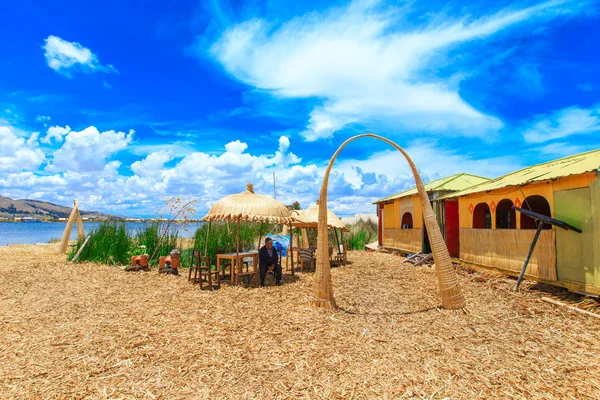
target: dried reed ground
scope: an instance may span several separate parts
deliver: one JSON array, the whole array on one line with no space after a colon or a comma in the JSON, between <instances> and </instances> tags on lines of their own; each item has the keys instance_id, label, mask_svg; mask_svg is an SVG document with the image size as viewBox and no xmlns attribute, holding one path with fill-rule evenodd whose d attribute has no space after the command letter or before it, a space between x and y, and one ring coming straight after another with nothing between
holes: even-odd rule
<instances>
[{"instance_id":1,"label":"dried reed ground","mask_svg":"<svg viewBox=\"0 0 600 400\"><path fill-rule=\"evenodd\" d=\"M514 280L492 275L460 273L460 279L470 308L467 316L439 309L434 269L400 264L401 258L389 254L350 252L351 265L331 270L339 311L331 312L316 310L311 304L313 273L298 274L295 279L285 275L283 286L263 289L225 286L218 292L201 291L184 277L160 276L156 273L126 273L115 267L92 264L69 264L50 246L1 246L0 285L0 399L131 398L264 398L273 399L296 398L437 398L468 399L477 398L576 399L600 398L600 321L540 301L541 294L526 281L520 294L511 292Z\"/></svg>"}]
</instances>

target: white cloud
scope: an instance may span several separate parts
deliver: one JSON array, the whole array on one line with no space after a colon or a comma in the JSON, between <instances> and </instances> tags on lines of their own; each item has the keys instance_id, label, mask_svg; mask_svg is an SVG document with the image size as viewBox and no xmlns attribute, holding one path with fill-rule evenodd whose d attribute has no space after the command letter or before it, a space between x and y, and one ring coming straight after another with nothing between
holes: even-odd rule
<instances>
[{"instance_id":1,"label":"white cloud","mask_svg":"<svg viewBox=\"0 0 600 400\"><path fill-rule=\"evenodd\" d=\"M243 143L239 141L241 140L236 140L225 145L225 147L227 151L228 152L236 154L240 154L244 152L247 148L248 147L246 143Z\"/></svg>"},{"instance_id":2,"label":"white cloud","mask_svg":"<svg viewBox=\"0 0 600 400\"><path fill-rule=\"evenodd\" d=\"M584 152L584 151L588 150L585 146L577 145L565 142L555 142L543 146L536 150L544 154L546 154L557 158L564 157Z\"/></svg>"},{"instance_id":3,"label":"white cloud","mask_svg":"<svg viewBox=\"0 0 600 400\"><path fill-rule=\"evenodd\" d=\"M500 129L504 125L499 119L475 108L461 97L455 78L430 77L437 58L452 48L467 42L487 38L506 28L535 17L547 18L568 12L562 7L565 1L551 1L518 10L506 10L470 21L466 19L455 21L444 18L433 19L427 26L411 29L402 9L379 7L379 1L353 2L346 8L336 8L319 14L311 13L277 25L258 19L251 20L229 27L209 50L233 77L251 86L265 90L280 98L320 98L323 102L312 110L307 128L303 135L307 141L331 137L336 131L352 123L365 123L385 119L390 126L439 132L451 130L460 135L480 136Z\"/></svg>"},{"instance_id":4,"label":"white cloud","mask_svg":"<svg viewBox=\"0 0 600 400\"><path fill-rule=\"evenodd\" d=\"M30 171L38 169L45 159L43 152L37 147L36 138L36 133L32 134L27 142L23 138L16 135L14 129L8 125L0 125L0 172L4 173L9 172Z\"/></svg>"},{"instance_id":5,"label":"white cloud","mask_svg":"<svg viewBox=\"0 0 600 400\"><path fill-rule=\"evenodd\" d=\"M278 141L279 146L271 150L260 146L256 148L239 140L227 143L221 153L190 152L181 159L168 150L154 151L138 161L127 164L115 154L131 144L133 134L113 131L100 132L93 126L79 132L71 131L65 136L63 146L55 151L51 164L42 171L36 169L44 159L41 150L25 146L25 141L10 130L0 130L0 160L8 143L39 158L24 172L25 158L18 161L13 150L11 159L1 165L22 166L8 170L0 170L0 191L6 196L17 198L29 198L34 191L37 199L68 205L75 197L79 200L82 208L133 216L151 216L163 205L165 196L180 196L185 199L199 199L198 213L200 218L215 201L224 196L243 191L249 182L254 183L257 193L269 195L273 194L273 171L276 178L277 199L288 205L297 200L305 208L314 203L318 196L326 164L301 163L301 159L292 153L293 143L287 136L281 136ZM414 181L405 161L396 150L375 153L365 160L345 158L343 151L332 171L329 182L329 207L340 215L374 212L373 200L396 193L414 186ZM480 161L457 151L441 148L431 141L413 142L406 149L413 158L425 181L440 178L440 170L446 175L464 171L482 175L495 176L521 167L519 158L500 157ZM363 145L368 146L367 139L362 139Z\"/></svg>"},{"instance_id":6,"label":"white cloud","mask_svg":"<svg viewBox=\"0 0 600 400\"><path fill-rule=\"evenodd\" d=\"M425 181L464 172L491 178L499 176L522 167L521 160L516 156L504 156L488 158L476 158L460 150L446 149L430 141L418 141L412 143L404 148L414 162ZM405 180L409 181L407 189L414 186L414 178L406 160L397 150L386 150L376 153L364 160L348 159L343 158L343 151L334 165L333 170L344 175L346 180L356 189L363 187L365 183L369 184L373 183L372 176L370 182L364 182L364 173L374 173L378 183L383 179L390 188L378 190L384 197L396 193L392 187L402 186Z\"/></svg>"},{"instance_id":7,"label":"white cloud","mask_svg":"<svg viewBox=\"0 0 600 400\"><path fill-rule=\"evenodd\" d=\"M522 131L523 136L526 141L532 143L541 143L557 139L561 139L569 137L573 135L582 135L595 133L600 131L600 104L589 109L581 108L574 106L558 110L550 114L540 115L536 116Z\"/></svg>"},{"instance_id":8,"label":"white cloud","mask_svg":"<svg viewBox=\"0 0 600 400\"><path fill-rule=\"evenodd\" d=\"M166 163L173 159L172 152L168 151L161 151L149 154L146 158L140 161L134 162L131 166L132 171L137 175L141 177L152 176L160 176L161 171L164 169Z\"/></svg>"},{"instance_id":9,"label":"white cloud","mask_svg":"<svg viewBox=\"0 0 600 400\"><path fill-rule=\"evenodd\" d=\"M33 147L37 146L37 142L39 137L39 132L33 132L27 140L26 142L28 147L32 148Z\"/></svg>"},{"instance_id":10,"label":"white cloud","mask_svg":"<svg viewBox=\"0 0 600 400\"><path fill-rule=\"evenodd\" d=\"M281 136L279 140L279 150L281 153L285 153L288 149L290 145L290 141L288 137L286 136Z\"/></svg>"},{"instance_id":11,"label":"white cloud","mask_svg":"<svg viewBox=\"0 0 600 400\"><path fill-rule=\"evenodd\" d=\"M43 143L50 144L53 138L57 143L61 143L63 140L63 136L69 133L72 129L68 126L64 127L56 126L48 128L46 135L40 140Z\"/></svg>"},{"instance_id":12,"label":"white cloud","mask_svg":"<svg viewBox=\"0 0 600 400\"><path fill-rule=\"evenodd\" d=\"M45 58L48 66L57 72L71 78L72 72L82 72L86 73L101 72L108 73L112 72L119 73L112 65L102 65L95 54L89 49L76 42L70 42L56 36L50 35L44 41Z\"/></svg>"},{"instance_id":13,"label":"white cloud","mask_svg":"<svg viewBox=\"0 0 600 400\"><path fill-rule=\"evenodd\" d=\"M50 121L51 119L52 118L48 116L38 115L36 117L36 122L40 122L44 123Z\"/></svg>"},{"instance_id":14,"label":"white cloud","mask_svg":"<svg viewBox=\"0 0 600 400\"><path fill-rule=\"evenodd\" d=\"M47 169L51 170L67 170L77 172L82 172L99 171L103 169L107 160L115 153L126 148L133 138L134 131L130 129L129 133L111 131L99 132L96 127L91 126L79 132L71 131L66 135L64 144L54 153L52 165Z\"/></svg>"}]
</instances>

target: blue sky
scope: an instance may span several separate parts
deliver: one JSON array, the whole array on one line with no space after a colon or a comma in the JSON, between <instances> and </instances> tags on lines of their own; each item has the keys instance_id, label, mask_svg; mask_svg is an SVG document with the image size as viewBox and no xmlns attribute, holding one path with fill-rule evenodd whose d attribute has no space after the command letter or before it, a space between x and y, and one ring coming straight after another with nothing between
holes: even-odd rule
<instances>
[{"instance_id":1,"label":"blue sky","mask_svg":"<svg viewBox=\"0 0 600 400\"><path fill-rule=\"evenodd\" d=\"M0 195L16 198L32 198L67 205L76 197L84 209L134 216L153 216L169 195L198 200L198 216L202 216L217 198L244 190L247 182L253 182L258 193L272 194L275 170L278 199L288 204L298 200L305 209L315 202L327 163L340 144L355 134L373 132L393 140L410 153L426 181L460 172L494 177L529 165L600 147L600 3L592 1L505 2L387 2L371 0L349 2L137 1L107 1L5 2L0 33ZM329 187L329 206L340 216L375 211L371 202L415 185L404 159L387 144L364 138L345 147L334 166Z\"/></svg>"}]
</instances>

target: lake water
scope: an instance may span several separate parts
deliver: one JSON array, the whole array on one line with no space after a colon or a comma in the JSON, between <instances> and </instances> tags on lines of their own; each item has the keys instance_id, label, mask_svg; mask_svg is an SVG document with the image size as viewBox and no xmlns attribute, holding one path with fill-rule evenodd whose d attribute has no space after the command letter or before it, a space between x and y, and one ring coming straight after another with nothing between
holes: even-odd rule
<instances>
[{"instance_id":1,"label":"lake water","mask_svg":"<svg viewBox=\"0 0 600 400\"><path fill-rule=\"evenodd\" d=\"M66 227L66 222L0 222L0 246L15 244L24 244L47 243L52 239L60 240ZM192 238L196 230L203 223L191 223L184 227L176 225L180 238ZM145 226L148 222L126 222L125 225L127 229L134 233ZM84 230L86 235L99 226L101 222L84 222ZM71 240L77 240L77 225L74 223L71 234Z\"/></svg>"}]
</instances>

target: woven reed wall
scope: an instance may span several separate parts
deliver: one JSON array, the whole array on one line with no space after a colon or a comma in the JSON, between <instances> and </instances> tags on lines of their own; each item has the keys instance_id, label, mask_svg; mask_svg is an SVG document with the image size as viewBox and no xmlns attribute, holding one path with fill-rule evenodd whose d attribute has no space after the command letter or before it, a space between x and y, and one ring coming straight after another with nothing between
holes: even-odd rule
<instances>
[{"instance_id":1,"label":"woven reed wall","mask_svg":"<svg viewBox=\"0 0 600 400\"><path fill-rule=\"evenodd\" d=\"M499 230L460 228L460 259L465 261L515 272L520 272L535 235L536 230L521 230L505 229ZM543 230L539 238L527 268L526 275L546 280L557 281L555 234L555 230Z\"/></svg>"},{"instance_id":2,"label":"woven reed wall","mask_svg":"<svg viewBox=\"0 0 600 400\"><path fill-rule=\"evenodd\" d=\"M386 228L384 231L383 245L386 247L393 248L410 252L422 252L422 247L423 229L398 229Z\"/></svg>"}]
</instances>

